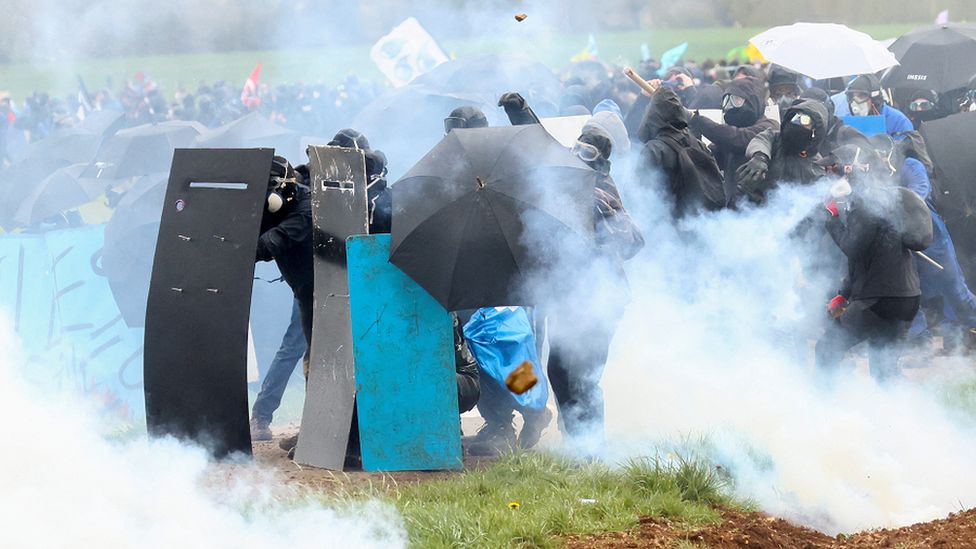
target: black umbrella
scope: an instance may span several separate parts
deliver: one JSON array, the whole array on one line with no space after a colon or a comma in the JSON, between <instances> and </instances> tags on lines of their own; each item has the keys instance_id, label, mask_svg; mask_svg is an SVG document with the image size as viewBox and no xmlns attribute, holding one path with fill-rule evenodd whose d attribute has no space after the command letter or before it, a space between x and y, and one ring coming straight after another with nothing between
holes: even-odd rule
<instances>
[{"instance_id":1,"label":"black umbrella","mask_svg":"<svg viewBox=\"0 0 976 549\"><path fill-rule=\"evenodd\" d=\"M122 198L106 228L100 264L124 320L129 327L139 327L144 325L150 277L168 178L166 173L141 177Z\"/></svg>"},{"instance_id":2,"label":"black umbrella","mask_svg":"<svg viewBox=\"0 0 976 549\"><path fill-rule=\"evenodd\" d=\"M186 148L194 146L198 138L207 129L197 122L169 121L155 124L147 124L121 130L103 142L84 176L102 179L119 179L168 171L172 161L174 148Z\"/></svg>"},{"instance_id":3,"label":"black umbrella","mask_svg":"<svg viewBox=\"0 0 976 549\"><path fill-rule=\"evenodd\" d=\"M516 54L490 54L449 61L442 64L414 79L411 84L424 86L442 93L471 93L486 94L495 101L505 92L520 92L536 110L545 111L543 103L549 103L554 110L558 102L563 86L555 74L546 66L528 56Z\"/></svg>"},{"instance_id":4,"label":"black umbrella","mask_svg":"<svg viewBox=\"0 0 976 549\"><path fill-rule=\"evenodd\" d=\"M968 24L948 24L923 27L898 38L888 49L894 53L900 64L892 68L885 76L883 80L885 87L896 89L900 88L932 90L941 93L965 87L976 72L976 25Z\"/></svg>"},{"instance_id":5,"label":"black umbrella","mask_svg":"<svg viewBox=\"0 0 976 549\"><path fill-rule=\"evenodd\" d=\"M492 124L501 122L497 115L501 111L497 106L497 98L489 93L445 93L424 85L411 84L384 94L370 103L355 117L352 127L364 133L370 141L371 146L383 150L393 162L389 167L392 177L402 174L406 168L414 164L444 136L444 120L453 109L463 106L472 106L481 109Z\"/></svg>"},{"instance_id":6,"label":"black umbrella","mask_svg":"<svg viewBox=\"0 0 976 549\"><path fill-rule=\"evenodd\" d=\"M207 132L198 139L197 146L204 148L241 148L264 147L276 149L276 153L289 158L293 158L304 154L301 144L301 134L278 125L272 122L257 112L253 112L236 120Z\"/></svg>"},{"instance_id":7,"label":"black umbrella","mask_svg":"<svg viewBox=\"0 0 976 549\"><path fill-rule=\"evenodd\" d=\"M73 126L59 129L43 139L34 142L27 146L17 161L38 165L55 161L62 161L68 164L87 162L91 160L105 136L113 133L124 123L122 112L107 110L89 113L84 120Z\"/></svg>"},{"instance_id":8,"label":"black umbrella","mask_svg":"<svg viewBox=\"0 0 976 549\"><path fill-rule=\"evenodd\" d=\"M976 142L976 112L968 112L922 123L921 130L927 149L936 167L938 188L942 192L936 196L938 209L949 229L960 262L969 280L976 280L976 157L973 153L971 144Z\"/></svg>"},{"instance_id":9,"label":"black umbrella","mask_svg":"<svg viewBox=\"0 0 976 549\"><path fill-rule=\"evenodd\" d=\"M527 286L530 277L552 267L560 259L558 252L564 244L576 250L593 249L594 188L598 175L538 125L453 130L400 180L393 185L393 212L390 260L449 310L508 305L528 305L536 301Z\"/></svg>"},{"instance_id":10,"label":"black umbrella","mask_svg":"<svg viewBox=\"0 0 976 549\"><path fill-rule=\"evenodd\" d=\"M13 218L15 224L22 227L28 227L44 221L64 211L69 210L91 201L105 190L105 182L83 177L87 164L75 164L59 169L34 186L19 205Z\"/></svg>"}]
</instances>

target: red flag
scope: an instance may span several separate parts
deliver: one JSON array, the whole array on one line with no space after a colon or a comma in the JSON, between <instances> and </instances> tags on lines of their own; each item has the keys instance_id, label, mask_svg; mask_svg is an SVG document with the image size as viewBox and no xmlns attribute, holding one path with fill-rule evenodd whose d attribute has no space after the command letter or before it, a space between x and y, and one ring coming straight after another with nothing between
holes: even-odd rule
<instances>
[{"instance_id":1,"label":"red flag","mask_svg":"<svg viewBox=\"0 0 976 549\"><path fill-rule=\"evenodd\" d=\"M258 82L262 66L259 62L252 71L245 84L241 94L241 102L249 109L258 107L261 101L258 95Z\"/></svg>"}]
</instances>

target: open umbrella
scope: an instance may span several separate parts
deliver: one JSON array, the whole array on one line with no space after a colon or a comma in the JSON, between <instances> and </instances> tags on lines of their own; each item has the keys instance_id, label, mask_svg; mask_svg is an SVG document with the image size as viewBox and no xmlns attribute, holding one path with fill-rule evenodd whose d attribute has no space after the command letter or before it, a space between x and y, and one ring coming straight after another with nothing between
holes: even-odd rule
<instances>
[{"instance_id":1,"label":"open umbrella","mask_svg":"<svg viewBox=\"0 0 976 549\"><path fill-rule=\"evenodd\" d=\"M393 214L390 260L449 310L533 303L533 296L526 286L529 277L559 260L558 250L563 243L577 250L595 248L593 241L593 192L598 174L550 136L540 124L453 130L401 179L393 185Z\"/></svg>"},{"instance_id":2,"label":"open umbrella","mask_svg":"<svg viewBox=\"0 0 976 549\"><path fill-rule=\"evenodd\" d=\"M83 163L72 165L59 169L34 186L20 203L13 218L15 224L22 227L34 225L50 218L63 211L74 208L92 200L104 191L106 183L94 179L82 177L87 165Z\"/></svg>"},{"instance_id":3,"label":"open umbrella","mask_svg":"<svg viewBox=\"0 0 976 549\"><path fill-rule=\"evenodd\" d=\"M937 207L952 235L958 258L969 280L976 280L976 156L972 152L972 143L976 142L976 112L968 112L922 123L921 130L929 153L936 168L940 193L937 197Z\"/></svg>"},{"instance_id":4,"label":"open umbrella","mask_svg":"<svg viewBox=\"0 0 976 549\"><path fill-rule=\"evenodd\" d=\"M256 111L209 131L200 136L196 145L202 148L243 148L264 147L276 149L276 153L291 158L303 155L304 151L301 147L301 134L273 123Z\"/></svg>"},{"instance_id":5,"label":"open umbrella","mask_svg":"<svg viewBox=\"0 0 976 549\"><path fill-rule=\"evenodd\" d=\"M144 325L149 285L156 243L168 179L168 175L164 173L142 177L135 184L122 198L105 230L105 239L100 261L102 274L106 277L116 302L126 324L131 327L140 327Z\"/></svg>"},{"instance_id":6,"label":"open umbrella","mask_svg":"<svg viewBox=\"0 0 976 549\"><path fill-rule=\"evenodd\" d=\"M844 76L875 73L898 64L894 55L878 42L868 35L839 24L825 23L800 23L775 27L753 37L749 40L769 62L775 63L817 80Z\"/></svg>"},{"instance_id":7,"label":"open umbrella","mask_svg":"<svg viewBox=\"0 0 976 549\"><path fill-rule=\"evenodd\" d=\"M104 141L84 176L102 179L119 179L168 171L171 164L174 149L192 147L205 128L197 122L169 121L160 123L142 125L122 130Z\"/></svg>"},{"instance_id":8,"label":"open umbrella","mask_svg":"<svg viewBox=\"0 0 976 549\"><path fill-rule=\"evenodd\" d=\"M371 146L383 150L393 162L389 167L392 178L402 173L415 163L444 136L444 120L453 109L463 106L471 106L482 109L491 124L501 122L498 113L502 110L496 106L498 98L490 93L448 93L420 84L410 84L380 96L365 107L354 119L352 127L362 132L369 138Z\"/></svg>"},{"instance_id":9,"label":"open umbrella","mask_svg":"<svg viewBox=\"0 0 976 549\"><path fill-rule=\"evenodd\" d=\"M558 102L562 89L562 85L556 75L543 64L525 55L515 54L492 54L464 58L443 63L414 79L411 84L424 86L442 93L470 93L487 94L496 100L504 93L515 91L521 93L529 102L538 108L540 102L548 102L555 106ZM602 78L607 79L605 69Z\"/></svg>"},{"instance_id":10,"label":"open umbrella","mask_svg":"<svg viewBox=\"0 0 976 549\"><path fill-rule=\"evenodd\" d=\"M923 27L900 37L889 47L901 64L887 73L883 80L884 87L932 90L941 93L965 87L976 72L976 24L946 24Z\"/></svg>"}]
</instances>

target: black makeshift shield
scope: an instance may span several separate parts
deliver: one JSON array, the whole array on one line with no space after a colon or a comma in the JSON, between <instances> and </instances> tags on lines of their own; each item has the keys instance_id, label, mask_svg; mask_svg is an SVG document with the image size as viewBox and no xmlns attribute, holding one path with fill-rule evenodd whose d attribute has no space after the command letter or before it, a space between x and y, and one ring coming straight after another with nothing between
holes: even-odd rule
<instances>
[{"instance_id":1,"label":"black makeshift shield","mask_svg":"<svg viewBox=\"0 0 976 549\"><path fill-rule=\"evenodd\" d=\"M149 292L145 328L144 372L147 423L150 436L172 435L197 441L219 457L234 452L251 453L246 376L248 323L257 240L274 149L214 150L177 149L174 156L156 247Z\"/></svg>"}]
</instances>

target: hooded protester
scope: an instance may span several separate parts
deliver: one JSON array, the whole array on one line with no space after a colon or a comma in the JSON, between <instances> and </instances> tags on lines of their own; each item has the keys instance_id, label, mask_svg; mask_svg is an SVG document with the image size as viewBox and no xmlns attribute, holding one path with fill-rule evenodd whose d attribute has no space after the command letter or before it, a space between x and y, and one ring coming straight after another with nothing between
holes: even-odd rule
<instances>
[{"instance_id":1,"label":"hooded protester","mask_svg":"<svg viewBox=\"0 0 976 549\"><path fill-rule=\"evenodd\" d=\"M641 176L648 188L655 185L660 177L672 202L672 214L676 219L704 208L717 209L725 205L726 199L721 175L714 158L706 146L689 131L687 110L683 107L676 92L670 88L661 85L653 95L638 130L638 136L643 145L640 162Z\"/></svg>"},{"instance_id":2,"label":"hooded protester","mask_svg":"<svg viewBox=\"0 0 976 549\"><path fill-rule=\"evenodd\" d=\"M901 112L887 104L881 89L880 79L871 74L858 76L850 83L846 92L847 99L851 114L857 116L882 115L885 121L886 132L898 141L903 138L898 135L902 132L914 130L911 121Z\"/></svg>"},{"instance_id":3,"label":"hooded protester","mask_svg":"<svg viewBox=\"0 0 976 549\"><path fill-rule=\"evenodd\" d=\"M383 152L375 149L370 149L364 152L367 181L368 225L369 234L379 234L390 233L392 216L392 194L389 189L386 178L387 170L387 158Z\"/></svg>"},{"instance_id":4,"label":"hooded protester","mask_svg":"<svg viewBox=\"0 0 976 549\"><path fill-rule=\"evenodd\" d=\"M276 155L272 164L265 207L262 217L256 256L257 261L275 261L282 277L292 290L299 306L306 345L310 345L311 337L314 280L312 253L312 221L310 193L307 188L298 185L295 171L285 158Z\"/></svg>"},{"instance_id":5,"label":"hooded protester","mask_svg":"<svg viewBox=\"0 0 976 549\"><path fill-rule=\"evenodd\" d=\"M583 133L592 128L598 129L610 136L612 147L612 158L619 158L629 153L631 145L627 130L621 117L619 107L611 100L604 100L594 108L594 114L584 125L582 129Z\"/></svg>"},{"instance_id":6,"label":"hooded protester","mask_svg":"<svg viewBox=\"0 0 976 549\"><path fill-rule=\"evenodd\" d=\"M800 95L802 90L801 85L801 77L799 74L779 65L772 64L769 69L767 81L769 99L771 103L778 106L782 118L785 113Z\"/></svg>"},{"instance_id":7,"label":"hooded protester","mask_svg":"<svg viewBox=\"0 0 976 549\"><path fill-rule=\"evenodd\" d=\"M816 345L816 364L824 371L834 370L851 347L865 340L869 341L869 364L872 375L881 382L897 375L898 342L904 338L911 322L918 310L921 291L918 274L912 252L919 244L905 229L907 205L902 202L907 198L896 190L888 174L877 172L871 168L880 164L873 150L866 150L853 145L844 145L822 162L840 179L831 189L831 199L825 204L826 230L848 258L848 274L838 293L826 307L832 318L823 337ZM909 192L911 199L922 202ZM927 237L931 239L931 226Z\"/></svg>"},{"instance_id":8,"label":"hooded protester","mask_svg":"<svg viewBox=\"0 0 976 549\"><path fill-rule=\"evenodd\" d=\"M829 94L820 88L809 88L800 93L800 98L818 101L822 103L828 115L826 135L819 147L818 151L821 157L826 157L839 146L853 142L860 145L866 137L857 130L845 124L842 119L834 114L834 104Z\"/></svg>"},{"instance_id":9,"label":"hooded protester","mask_svg":"<svg viewBox=\"0 0 976 549\"><path fill-rule=\"evenodd\" d=\"M365 151L370 148L369 142L365 135L355 129L345 128L340 130L336 133L331 141L326 144L329 146L335 146Z\"/></svg>"},{"instance_id":10,"label":"hooded protester","mask_svg":"<svg viewBox=\"0 0 976 549\"><path fill-rule=\"evenodd\" d=\"M914 129L919 130L923 122L943 118L949 114L942 107L938 93L932 90L910 90L905 97L905 113L913 125Z\"/></svg>"},{"instance_id":11,"label":"hooded protester","mask_svg":"<svg viewBox=\"0 0 976 549\"><path fill-rule=\"evenodd\" d=\"M734 204L737 197L735 172L746 160L746 147L761 131L777 128L776 122L766 118L764 102L765 90L760 80L750 76L744 76L731 81L726 88L726 93L723 99L723 114L725 125L715 122L696 113L691 117L689 127L695 133L703 136L712 142L711 148L718 165L724 175L724 188L727 206Z\"/></svg>"},{"instance_id":12,"label":"hooded protester","mask_svg":"<svg viewBox=\"0 0 976 549\"><path fill-rule=\"evenodd\" d=\"M827 110L820 101L802 99L797 101L783 113L784 117L779 130L767 130L761 133L747 145L746 156L750 159L737 170L736 177L740 192L749 196L754 202L763 203L769 191L783 183L811 184L824 176L824 169L816 163L821 144L826 136Z\"/></svg>"}]
</instances>

